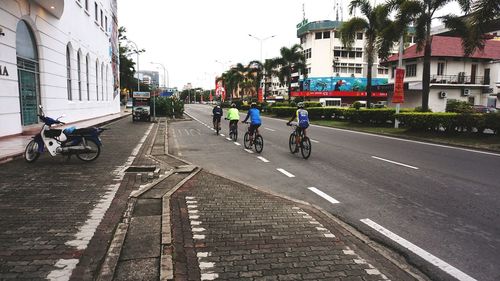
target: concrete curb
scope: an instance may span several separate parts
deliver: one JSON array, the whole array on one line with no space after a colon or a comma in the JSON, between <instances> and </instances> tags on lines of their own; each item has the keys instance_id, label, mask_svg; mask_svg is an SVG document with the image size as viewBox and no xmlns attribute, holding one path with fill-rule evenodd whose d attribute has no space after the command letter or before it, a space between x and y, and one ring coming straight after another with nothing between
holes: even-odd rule
<instances>
[{"instance_id":1,"label":"concrete curb","mask_svg":"<svg viewBox=\"0 0 500 281\"><path fill-rule=\"evenodd\" d=\"M172 259L172 239L171 235L172 231L171 226L170 203L170 196L203 169L196 167L190 174L165 194L162 198L162 209L161 242L160 269L160 281L174 280L174 271Z\"/></svg>"},{"instance_id":2,"label":"concrete curb","mask_svg":"<svg viewBox=\"0 0 500 281\"><path fill-rule=\"evenodd\" d=\"M24 156L24 148L23 151L4 156L0 156L0 164L6 163L12 161L16 159L23 158ZM126 114L116 118L101 122L91 126L101 126L108 125L112 123L116 122L127 117L131 115L132 114Z\"/></svg>"}]
</instances>

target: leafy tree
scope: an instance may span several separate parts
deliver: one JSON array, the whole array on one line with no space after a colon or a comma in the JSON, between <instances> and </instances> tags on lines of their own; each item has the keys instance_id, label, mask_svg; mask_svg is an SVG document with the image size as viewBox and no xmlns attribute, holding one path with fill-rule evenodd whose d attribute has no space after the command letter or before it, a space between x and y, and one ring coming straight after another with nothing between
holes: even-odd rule
<instances>
[{"instance_id":1,"label":"leafy tree","mask_svg":"<svg viewBox=\"0 0 500 281\"><path fill-rule=\"evenodd\" d=\"M119 41L119 48L120 70L120 88L129 90L130 93L137 89L137 79L134 77L136 72L135 65L136 64L129 56L137 52L141 53L146 51L144 49L140 50L135 50L131 49L127 43L128 37L125 35L126 31L126 27L120 27L118 31L119 31L118 39ZM141 83L140 88L141 91L149 91L151 90L149 86Z\"/></svg>"},{"instance_id":2,"label":"leafy tree","mask_svg":"<svg viewBox=\"0 0 500 281\"><path fill-rule=\"evenodd\" d=\"M298 44L294 44L291 48L283 47L280 50L280 54L281 56L275 59L276 65L279 65L278 76L281 83L287 85L288 93L288 102L291 98L291 75L296 71L298 71L304 75L305 78L306 74L306 69L305 58L302 51L302 47Z\"/></svg>"},{"instance_id":3,"label":"leafy tree","mask_svg":"<svg viewBox=\"0 0 500 281\"><path fill-rule=\"evenodd\" d=\"M415 39L417 46L417 51L424 51L422 79L422 110L428 110L428 106L430 86L430 65L432 45L431 27L432 21L435 17L435 13L453 0L393 0L388 3L389 8L390 7L397 10L396 20L402 26L407 26L410 22L414 23L415 31ZM460 4L462 11L467 12L470 8L471 0L455 0ZM497 0L479 0L482 1L499 1Z\"/></svg>"},{"instance_id":4,"label":"leafy tree","mask_svg":"<svg viewBox=\"0 0 500 281\"><path fill-rule=\"evenodd\" d=\"M341 39L343 45L350 49L352 46L358 32L362 32L365 38L365 44L364 48L365 54L365 58L367 62L367 83L366 87L367 97L367 107L370 107L372 96L371 98L372 91L371 87L372 83L372 70L376 53L382 59L387 58L393 46L393 42L397 40L396 27L392 21L388 17L390 11L389 7L383 5L379 5L372 7L369 0L352 0L349 5L349 12L352 16L354 9L359 8L364 18L360 17L353 17L342 25L340 29Z\"/></svg>"}]
</instances>

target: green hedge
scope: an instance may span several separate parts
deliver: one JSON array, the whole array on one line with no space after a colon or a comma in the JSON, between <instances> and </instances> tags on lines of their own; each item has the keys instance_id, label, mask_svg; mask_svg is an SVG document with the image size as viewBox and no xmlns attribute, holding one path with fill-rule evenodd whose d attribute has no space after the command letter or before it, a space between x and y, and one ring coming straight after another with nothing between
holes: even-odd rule
<instances>
[{"instance_id":1,"label":"green hedge","mask_svg":"<svg viewBox=\"0 0 500 281\"><path fill-rule=\"evenodd\" d=\"M496 135L500 130L500 113L491 114L484 114L454 113L449 112L443 113L434 113L414 112L410 113L401 113L397 116L402 126L406 127L412 130L423 131L439 131L444 130L448 132L472 132L476 130L479 133L483 133L485 129L491 129Z\"/></svg>"},{"instance_id":2,"label":"green hedge","mask_svg":"<svg viewBox=\"0 0 500 281\"><path fill-rule=\"evenodd\" d=\"M153 100L150 101L151 110L151 114L153 114L153 106L155 103L156 107L156 116L166 116L173 117L171 116L175 115L175 117L180 118L183 116L184 108L184 103L180 100L176 98L164 97L157 97L154 103L153 104Z\"/></svg>"},{"instance_id":3,"label":"green hedge","mask_svg":"<svg viewBox=\"0 0 500 281\"><path fill-rule=\"evenodd\" d=\"M357 110L353 108L327 107L309 107L307 109L311 120L329 119L346 120L353 122L368 124L385 124L394 120L395 109L363 109ZM286 107L282 106L278 107L274 106L271 109L271 113L279 117L290 117L296 112L296 107Z\"/></svg>"}]
</instances>

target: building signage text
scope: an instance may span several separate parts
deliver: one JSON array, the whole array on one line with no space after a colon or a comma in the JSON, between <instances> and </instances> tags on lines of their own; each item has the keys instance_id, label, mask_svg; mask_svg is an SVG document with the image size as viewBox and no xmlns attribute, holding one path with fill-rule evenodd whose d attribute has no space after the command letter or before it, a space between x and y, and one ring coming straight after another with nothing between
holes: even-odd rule
<instances>
[{"instance_id":1,"label":"building signage text","mask_svg":"<svg viewBox=\"0 0 500 281\"><path fill-rule=\"evenodd\" d=\"M0 66L0 76L9 76L9 74L6 67L1 65Z\"/></svg>"}]
</instances>

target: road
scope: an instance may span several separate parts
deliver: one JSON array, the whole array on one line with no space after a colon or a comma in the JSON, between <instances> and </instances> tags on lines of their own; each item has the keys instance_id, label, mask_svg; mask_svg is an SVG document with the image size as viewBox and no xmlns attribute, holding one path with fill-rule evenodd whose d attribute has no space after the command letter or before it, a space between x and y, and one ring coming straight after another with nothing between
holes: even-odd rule
<instances>
[{"instance_id":1,"label":"road","mask_svg":"<svg viewBox=\"0 0 500 281\"><path fill-rule=\"evenodd\" d=\"M264 138L264 151L259 155L244 150L241 139L247 125L239 125L240 137L237 144L227 140L225 136L216 136L211 129L211 107L204 105L186 105L186 111L195 121L175 122L169 127L171 153L224 176L311 203L341 218L371 237L383 242L406 255L413 262L436 279L445 280L500 280L500 207L500 190L498 182L499 154L481 152L317 126L310 126L308 134L313 141L312 155L307 161L289 152L287 140L292 128L285 126L285 121L264 117L260 131ZM223 122L222 134L227 135L228 122Z\"/></svg>"}]
</instances>

